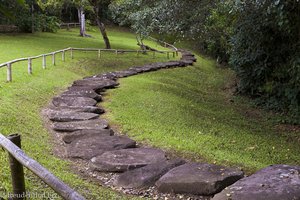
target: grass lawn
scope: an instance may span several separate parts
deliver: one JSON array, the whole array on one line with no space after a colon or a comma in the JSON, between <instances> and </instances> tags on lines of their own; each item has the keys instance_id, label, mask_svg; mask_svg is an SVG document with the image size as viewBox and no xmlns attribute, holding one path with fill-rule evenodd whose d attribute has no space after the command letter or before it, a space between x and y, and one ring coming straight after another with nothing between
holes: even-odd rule
<instances>
[{"instance_id":1,"label":"grass lawn","mask_svg":"<svg viewBox=\"0 0 300 200\"><path fill-rule=\"evenodd\" d=\"M285 130L284 126L278 126L279 116L261 110L257 110L250 105L249 99L232 96L227 88L234 76L230 70L218 68L214 62L206 58L198 56L198 62L192 67L154 72L119 80L121 84L119 89L108 91L104 105L110 112L105 116L119 127L122 132L145 144L165 149L183 156L188 159L196 161L205 161L225 165L242 167L247 173L251 173L270 164L295 164L300 165L299 131Z\"/></svg>"},{"instance_id":2,"label":"grass lawn","mask_svg":"<svg viewBox=\"0 0 300 200\"><path fill-rule=\"evenodd\" d=\"M85 76L128 68L134 65L140 65L157 61L166 61L166 55L158 55L156 59L152 59L152 55L142 55L138 58L134 55L126 54L116 55L112 53L103 55L101 59L97 59L97 53L93 53L75 52L75 59L71 60L68 55L66 62L58 61L57 66L52 66L50 58L47 60L48 68L44 71L41 66L41 59L33 61L33 75L27 75L27 62L13 65L13 83L5 83L6 77L6 68L0 68L0 133L7 135L13 133L20 133L22 136L22 142L23 148L27 154L38 161L57 176L89 199L125 199L130 197L119 194L111 190L100 187L95 182L86 181L73 173L70 169L68 161L62 160L53 155L52 150L52 145L50 141L50 135L43 125L43 121L40 114L41 109L47 105L53 96L57 94L72 83L74 80L79 79ZM0 34L0 63L21 57L37 55L68 47L92 47L103 48L104 45L98 32L91 32L92 38L82 38L78 37L78 31L73 29L72 31L61 30L57 33L15 34L17 35ZM138 49L134 35L124 31L119 31L115 29L109 29L108 32L113 48L124 49ZM0 151L0 196L7 192L11 191L10 174L8 167L7 153L4 151ZM26 171L26 183L27 191L34 192L53 192L44 185L34 176L30 172ZM147 42L151 45L155 45L153 42Z\"/></svg>"}]
</instances>

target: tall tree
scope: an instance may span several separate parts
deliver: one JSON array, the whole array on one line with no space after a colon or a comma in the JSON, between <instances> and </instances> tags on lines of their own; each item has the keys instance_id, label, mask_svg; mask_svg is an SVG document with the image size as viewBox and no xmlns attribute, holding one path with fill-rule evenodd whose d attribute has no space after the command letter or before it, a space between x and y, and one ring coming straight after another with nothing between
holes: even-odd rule
<instances>
[{"instance_id":1,"label":"tall tree","mask_svg":"<svg viewBox=\"0 0 300 200\"><path fill-rule=\"evenodd\" d=\"M100 6L104 4L102 3L106 3L109 1L107 0L89 0L89 2L93 9L94 13L94 17L98 27L102 35L106 48L107 49L111 49L111 47L109 39L107 35L106 29L104 24L100 17Z\"/></svg>"}]
</instances>

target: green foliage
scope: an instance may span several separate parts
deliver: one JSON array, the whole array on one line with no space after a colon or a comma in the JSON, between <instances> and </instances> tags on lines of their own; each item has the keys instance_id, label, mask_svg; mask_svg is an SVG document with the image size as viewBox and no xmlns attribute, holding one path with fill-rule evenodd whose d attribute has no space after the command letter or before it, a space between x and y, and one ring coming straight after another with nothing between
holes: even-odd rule
<instances>
[{"instance_id":1,"label":"green foliage","mask_svg":"<svg viewBox=\"0 0 300 200\"><path fill-rule=\"evenodd\" d=\"M300 123L300 68L299 62L300 40L299 36L300 24L300 4L297 0L287 1L277 1L265 0L258 3L247 1L237 5L238 13L239 16L232 40L232 46L231 63L239 78L239 89L241 93L248 94L259 97L258 101L268 107L282 111L288 108L288 112L294 116L294 123Z\"/></svg>"},{"instance_id":2,"label":"green foliage","mask_svg":"<svg viewBox=\"0 0 300 200\"><path fill-rule=\"evenodd\" d=\"M238 76L240 92L257 98L258 104L281 111L284 111L295 118L294 123L300 123L300 112L299 53L300 46L299 42L300 22L300 2L297 0L291 0L287 1L281 0L262 0L254 1L238 0L234 1L226 0L215 0L211 1L201 0L184 1L176 0L155 0L151 1L141 0L131 0L127 1L118 1L110 6L114 21L122 25L130 26L138 33L145 36L153 33L166 36L172 35L174 39L189 41L201 51L210 55L217 59L221 63L230 63Z\"/></svg>"}]
</instances>

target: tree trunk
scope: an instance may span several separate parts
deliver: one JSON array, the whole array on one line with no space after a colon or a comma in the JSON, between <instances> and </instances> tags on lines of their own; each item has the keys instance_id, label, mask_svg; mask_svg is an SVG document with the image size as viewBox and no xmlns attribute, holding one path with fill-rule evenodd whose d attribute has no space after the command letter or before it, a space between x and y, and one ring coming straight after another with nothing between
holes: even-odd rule
<instances>
[{"instance_id":1,"label":"tree trunk","mask_svg":"<svg viewBox=\"0 0 300 200\"><path fill-rule=\"evenodd\" d=\"M79 7L78 10L78 16L80 27L80 36L84 37L86 36L85 29L85 16L84 12L83 7Z\"/></svg>"},{"instance_id":2,"label":"tree trunk","mask_svg":"<svg viewBox=\"0 0 300 200\"><path fill-rule=\"evenodd\" d=\"M104 23L102 23L99 17L99 6L97 1L92 1L90 0L90 1L93 6L93 8L95 16L95 20L99 28L103 38L106 48L107 49L111 49L111 47L109 39L107 35L106 29Z\"/></svg>"}]
</instances>

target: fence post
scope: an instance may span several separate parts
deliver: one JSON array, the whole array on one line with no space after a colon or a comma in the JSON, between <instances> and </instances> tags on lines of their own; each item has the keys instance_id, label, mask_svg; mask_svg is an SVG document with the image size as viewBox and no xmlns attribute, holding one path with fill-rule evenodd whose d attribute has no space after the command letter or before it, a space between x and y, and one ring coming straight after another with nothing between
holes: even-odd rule
<instances>
[{"instance_id":1,"label":"fence post","mask_svg":"<svg viewBox=\"0 0 300 200\"><path fill-rule=\"evenodd\" d=\"M168 51L167 53L167 58L169 59L170 58L169 53Z\"/></svg>"},{"instance_id":2,"label":"fence post","mask_svg":"<svg viewBox=\"0 0 300 200\"><path fill-rule=\"evenodd\" d=\"M11 173L13 190L13 195L12 193L13 198L11 199L16 200L21 200L26 199L26 195L25 184L23 167L10 153L9 156L9 160ZM8 136L8 139L13 143L20 148L21 148L21 136L18 134L13 134Z\"/></svg>"},{"instance_id":3,"label":"fence post","mask_svg":"<svg viewBox=\"0 0 300 200\"><path fill-rule=\"evenodd\" d=\"M56 64L55 59L55 53L53 53L52 56L52 63L55 67Z\"/></svg>"},{"instance_id":4,"label":"fence post","mask_svg":"<svg viewBox=\"0 0 300 200\"><path fill-rule=\"evenodd\" d=\"M173 52L173 58L175 58L175 52Z\"/></svg>"},{"instance_id":5,"label":"fence post","mask_svg":"<svg viewBox=\"0 0 300 200\"><path fill-rule=\"evenodd\" d=\"M30 58L28 58L28 74L32 74L32 59Z\"/></svg>"},{"instance_id":6,"label":"fence post","mask_svg":"<svg viewBox=\"0 0 300 200\"><path fill-rule=\"evenodd\" d=\"M98 58L101 58L101 50L98 50Z\"/></svg>"},{"instance_id":7,"label":"fence post","mask_svg":"<svg viewBox=\"0 0 300 200\"><path fill-rule=\"evenodd\" d=\"M71 59L73 59L74 58L73 53L73 48L70 49Z\"/></svg>"},{"instance_id":8,"label":"fence post","mask_svg":"<svg viewBox=\"0 0 300 200\"><path fill-rule=\"evenodd\" d=\"M62 53L62 61L65 61L65 50L63 50Z\"/></svg>"},{"instance_id":9,"label":"fence post","mask_svg":"<svg viewBox=\"0 0 300 200\"><path fill-rule=\"evenodd\" d=\"M46 69L46 57L47 56L43 55L42 65L43 69Z\"/></svg>"},{"instance_id":10,"label":"fence post","mask_svg":"<svg viewBox=\"0 0 300 200\"><path fill-rule=\"evenodd\" d=\"M115 54L118 55L118 50L117 51L116 49Z\"/></svg>"},{"instance_id":11,"label":"fence post","mask_svg":"<svg viewBox=\"0 0 300 200\"><path fill-rule=\"evenodd\" d=\"M12 81L12 67L11 69L12 64L11 63L7 63L7 81L10 82Z\"/></svg>"}]
</instances>

